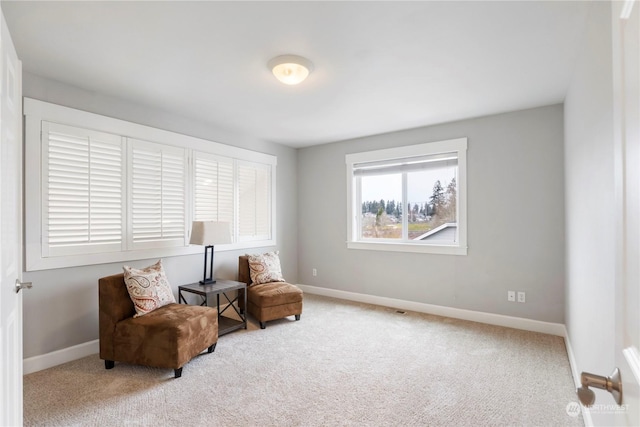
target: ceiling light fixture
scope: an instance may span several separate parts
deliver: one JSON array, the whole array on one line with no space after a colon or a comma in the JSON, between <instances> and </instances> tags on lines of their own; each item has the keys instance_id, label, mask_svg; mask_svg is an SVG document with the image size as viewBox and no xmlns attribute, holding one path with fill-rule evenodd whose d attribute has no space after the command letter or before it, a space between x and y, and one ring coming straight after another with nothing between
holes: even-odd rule
<instances>
[{"instance_id":1,"label":"ceiling light fixture","mask_svg":"<svg viewBox=\"0 0 640 427\"><path fill-rule=\"evenodd\" d=\"M273 73L276 78L283 83L290 85L295 85L300 83L307 78L313 69L313 64L308 59L295 55L282 55L271 59L268 63L268 67Z\"/></svg>"}]
</instances>

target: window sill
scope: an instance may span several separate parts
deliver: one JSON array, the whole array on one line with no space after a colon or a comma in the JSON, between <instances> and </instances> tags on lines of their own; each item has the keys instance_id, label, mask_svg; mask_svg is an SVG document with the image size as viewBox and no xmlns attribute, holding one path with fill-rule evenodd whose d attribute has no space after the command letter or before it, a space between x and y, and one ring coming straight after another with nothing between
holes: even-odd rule
<instances>
[{"instance_id":1,"label":"window sill","mask_svg":"<svg viewBox=\"0 0 640 427\"><path fill-rule=\"evenodd\" d=\"M191 245L171 248L161 248L101 253L88 254L69 256L47 257L41 257L34 254L27 253L26 264L26 271L34 271L102 264L123 262L127 262L135 260L161 258L198 254L203 254L204 250L204 246ZM236 250L245 250L264 247L276 247L276 241L273 239L270 240L248 241L215 246L215 253L220 252Z\"/></svg>"},{"instance_id":2,"label":"window sill","mask_svg":"<svg viewBox=\"0 0 640 427\"><path fill-rule=\"evenodd\" d=\"M347 249L366 250L371 250L393 252L427 253L432 254L455 255L467 256L467 247L460 246L446 245L413 244L407 243L381 242L363 242L347 241Z\"/></svg>"}]
</instances>

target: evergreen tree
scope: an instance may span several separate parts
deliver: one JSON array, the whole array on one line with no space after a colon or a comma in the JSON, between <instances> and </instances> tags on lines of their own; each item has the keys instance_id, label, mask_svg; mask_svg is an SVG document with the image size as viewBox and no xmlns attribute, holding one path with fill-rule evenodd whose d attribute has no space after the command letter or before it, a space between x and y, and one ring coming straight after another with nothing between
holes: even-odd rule
<instances>
[{"instance_id":1,"label":"evergreen tree","mask_svg":"<svg viewBox=\"0 0 640 427\"><path fill-rule=\"evenodd\" d=\"M384 210L381 206L377 212L376 215L376 226L378 226L382 225L381 223L381 219L383 215L384 211Z\"/></svg>"},{"instance_id":2,"label":"evergreen tree","mask_svg":"<svg viewBox=\"0 0 640 427\"><path fill-rule=\"evenodd\" d=\"M393 215L396 208L395 206L395 202L396 201L392 200L388 202L387 203L386 208L386 212L389 216Z\"/></svg>"},{"instance_id":3,"label":"evergreen tree","mask_svg":"<svg viewBox=\"0 0 640 427\"><path fill-rule=\"evenodd\" d=\"M455 176L449 184L448 184L446 192L448 201L452 199L451 198L455 199L456 198L457 190L457 186Z\"/></svg>"},{"instance_id":4,"label":"evergreen tree","mask_svg":"<svg viewBox=\"0 0 640 427\"><path fill-rule=\"evenodd\" d=\"M432 196L430 197L429 201L432 206L432 215L438 215L440 212L446 201L445 198L444 190L440 181L441 180L437 180L434 184Z\"/></svg>"},{"instance_id":5,"label":"evergreen tree","mask_svg":"<svg viewBox=\"0 0 640 427\"><path fill-rule=\"evenodd\" d=\"M445 214L443 218L448 222L456 222L457 200L457 187L455 178L450 182L447 186L445 197L446 197L446 205Z\"/></svg>"}]
</instances>

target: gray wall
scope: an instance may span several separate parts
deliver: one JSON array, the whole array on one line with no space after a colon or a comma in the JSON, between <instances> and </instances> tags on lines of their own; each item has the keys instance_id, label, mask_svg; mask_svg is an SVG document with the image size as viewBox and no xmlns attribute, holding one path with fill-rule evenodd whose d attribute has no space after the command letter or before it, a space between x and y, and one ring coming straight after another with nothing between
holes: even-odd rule
<instances>
[{"instance_id":1,"label":"gray wall","mask_svg":"<svg viewBox=\"0 0 640 427\"><path fill-rule=\"evenodd\" d=\"M297 153L295 149L234 134L166 112L76 88L24 72L23 81L23 95L29 97L107 116L274 155L278 157L277 174L277 247L280 251L284 277L293 283L297 281L297 185L296 173ZM23 295L24 321L24 357L28 358L98 339L98 306L97 281L99 277L122 272L120 263L23 273L23 279L33 282L34 287ZM202 255L164 258L164 263L169 281L177 294L177 286L199 280L202 274ZM237 257L247 251L216 251L215 259L216 277L235 279L237 275ZM140 260L126 263L141 268L157 260ZM261 252L273 248L256 248L253 252Z\"/></svg>"},{"instance_id":2,"label":"gray wall","mask_svg":"<svg viewBox=\"0 0 640 427\"><path fill-rule=\"evenodd\" d=\"M298 215L299 281L303 284L359 293L553 322L564 323L564 186L563 163L563 106L556 105L538 108L300 149L298 155ZM468 136L468 256L457 256L353 250L346 249L346 187L345 154L454 138ZM527 303L507 303L507 290L526 291ZM312 268L317 268L317 277L312 276Z\"/></svg>"},{"instance_id":3,"label":"gray wall","mask_svg":"<svg viewBox=\"0 0 640 427\"><path fill-rule=\"evenodd\" d=\"M593 372L609 372L615 365L614 347L615 261L615 222L613 116L611 25L611 5L607 2L595 2L592 7L582 46L565 102L565 131L566 233L566 324L578 369ZM606 418L601 422L596 419L598 410L592 413L596 425L606 422Z\"/></svg>"},{"instance_id":4,"label":"gray wall","mask_svg":"<svg viewBox=\"0 0 640 427\"><path fill-rule=\"evenodd\" d=\"M292 282L407 300L563 323L564 295L563 122L562 106L557 105L353 140L298 150L232 133L163 111L91 92L25 73L23 87L25 96L155 127L271 154L278 156L277 211L277 236L285 277ZM463 256L387 253L346 249L346 199L344 154L349 153L452 138L469 137L468 166L468 225L469 255ZM121 263L24 273L24 280L34 281L34 288L24 295L24 357L28 358L97 339L97 278L121 271ZM200 255L165 258L164 263L175 291L179 285L200 279L202 259ZM237 257L242 251L216 252L216 272L219 277L236 278ZM506 290L527 291L527 304L506 302ZM156 260L137 260L127 264L143 266ZM311 268L318 268L318 277L311 276Z\"/></svg>"}]
</instances>

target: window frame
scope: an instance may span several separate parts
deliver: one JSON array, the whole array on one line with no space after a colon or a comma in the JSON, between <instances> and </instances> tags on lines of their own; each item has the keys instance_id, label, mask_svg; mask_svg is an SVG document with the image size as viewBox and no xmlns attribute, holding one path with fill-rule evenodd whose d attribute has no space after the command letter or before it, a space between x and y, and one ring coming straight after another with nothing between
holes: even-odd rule
<instances>
[{"instance_id":1,"label":"window frame","mask_svg":"<svg viewBox=\"0 0 640 427\"><path fill-rule=\"evenodd\" d=\"M158 247L175 247L188 244L187 236L190 231L189 211L188 207L189 197L189 190L188 186L189 174L188 168L189 160L189 154L185 148L133 138L126 138L126 172L124 184L127 188L126 221L127 226L124 238L126 239L126 249L137 250L152 249ZM183 193L182 210L185 218L181 226L182 230L182 236L170 238L163 237L159 240L139 241L135 240L136 230L134 217L136 208L134 199L135 189L135 171L134 167L135 157L135 151L156 152L160 154L160 164L164 164L164 156L172 156L176 158L182 158L183 169L181 170L182 180L181 185ZM165 194L162 190L164 179L164 169L158 171L160 182L160 191L161 197L159 201L161 213L159 218L161 225L164 221L163 211Z\"/></svg>"},{"instance_id":2,"label":"window frame","mask_svg":"<svg viewBox=\"0 0 640 427\"><path fill-rule=\"evenodd\" d=\"M235 219L236 238L238 242L247 242L263 240L265 235L257 234L248 236L242 235L242 228L240 224L240 219L243 214L242 194L240 194L241 189L240 180L240 168L251 169L255 171L261 170L267 174L267 182L271 177L273 170L266 167L266 165L254 162L243 160L236 160L236 166L234 169L235 173L235 177L234 181L238 184L236 187L236 203L238 215ZM268 205L267 210L272 209L273 203L273 199L269 200L271 195L268 193L266 202ZM254 232L257 227L256 223L254 223ZM271 191L272 189L267 188L267 191ZM257 202L255 205L257 211ZM257 200L257 193L255 197Z\"/></svg>"},{"instance_id":3,"label":"window frame","mask_svg":"<svg viewBox=\"0 0 640 427\"><path fill-rule=\"evenodd\" d=\"M235 172L235 159L197 150L193 150L191 179L193 196L192 199L193 218L197 221L204 221L208 220L221 221L228 221L232 226L232 236L235 236L235 230L237 226L234 216L236 203ZM215 179L216 191L221 183L225 183L220 177L220 173L221 165L225 165L231 169L230 173L231 187L230 191L224 195L230 198L228 205L221 205L231 211L231 216L226 218L221 210L220 195L218 191L214 192L216 197L214 218L206 216L199 216L198 211L204 209L198 206L196 198L199 184L198 179L200 176L198 173L198 161L202 162L204 168L207 168L206 163L215 163L215 170L217 175Z\"/></svg>"},{"instance_id":4,"label":"window frame","mask_svg":"<svg viewBox=\"0 0 640 427\"><path fill-rule=\"evenodd\" d=\"M123 138L117 135L100 132L94 130L80 129L52 122L42 121L42 131L51 134L56 134L81 140L86 140L87 171L86 193L87 225L87 243L78 245L62 246L51 245L42 247L42 257L72 256L87 253L95 253L110 252L120 250L124 247L122 240L124 223L122 219L125 213L124 209L126 190L121 186L125 183L126 169L124 163L124 143ZM113 146L119 152L121 160L119 174L112 177L119 177L121 187L120 200L120 241L106 244L97 242L91 242L92 228L90 223L94 220L91 201L95 196L95 188L90 184L97 175L93 174L90 166L92 162L91 155L96 146L101 144ZM43 199L42 208L45 213L42 217L41 223L43 238L48 240L50 236L48 226L51 219L48 214L52 211L51 203L46 203ZM42 165L41 176L41 186L43 194L50 194L51 163ZM43 156L50 157L50 147L43 144L42 149ZM79 129L79 133L73 134ZM58 208L63 207L58 204Z\"/></svg>"},{"instance_id":5,"label":"window frame","mask_svg":"<svg viewBox=\"0 0 640 427\"><path fill-rule=\"evenodd\" d=\"M276 206L276 188L277 156L271 155L168 131L24 97L25 165L25 231L25 271L32 271L173 256L202 254L202 246L188 244L194 205L193 166L195 151L231 159L235 166L238 161L254 162L270 168L270 238L258 240L238 241L231 244L217 246L215 251L224 251L276 246L277 227ZM137 140L184 149L186 153L186 170L184 207L185 211L185 228L184 245L171 247L155 247L134 249L128 246L131 234L130 212L124 212L123 247L120 251L91 253L63 256L43 256L44 239L43 216L44 212L43 199L45 195L42 183L43 176L42 121L122 136L125 159L125 179L123 183L126 203L129 210L129 186L130 140Z\"/></svg>"},{"instance_id":6,"label":"window frame","mask_svg":"<svg viewBox=\"0 0 640 427\"><path fill-rule=\"evenodd\" d=\"M348 154L345 156L347 185L347 249L369 250L456 255L467 255L467 137L459 138L392 148ZM457 184L457 220L458 240L456 244L429 243L423 242L393 241L389 239L361 239L359 227L362 207L361 197L356 182L357 178L354 173L355 165L362 163L391 161L399 159L445 154L456 153L458 161ZM406 199L406 173L403 177L403 200ZM403 225L406 221L404 213L403 218Z\"/></svg>"}]
</instances>

